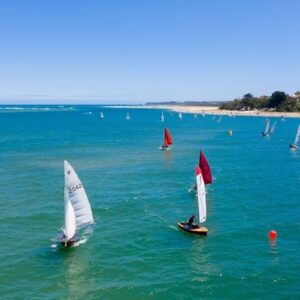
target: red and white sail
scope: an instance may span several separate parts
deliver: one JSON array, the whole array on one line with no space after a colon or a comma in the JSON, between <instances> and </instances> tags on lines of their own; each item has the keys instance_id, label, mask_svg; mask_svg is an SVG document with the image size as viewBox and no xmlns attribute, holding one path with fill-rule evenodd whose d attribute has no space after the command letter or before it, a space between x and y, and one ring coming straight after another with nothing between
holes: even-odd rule
<instances>
[{"instance_id":1,"label":"red and white sail","mask_svg":"<svg viewBox=\"0 0 300 300\"><path fill-rule=\"evenodd\" d=\"M212 176L210 167L207 160L202 151L200 151L199 164L198 164L201 170L203 179L205 184L211 184L212 182Z\"/></svg>"}]
</instances>

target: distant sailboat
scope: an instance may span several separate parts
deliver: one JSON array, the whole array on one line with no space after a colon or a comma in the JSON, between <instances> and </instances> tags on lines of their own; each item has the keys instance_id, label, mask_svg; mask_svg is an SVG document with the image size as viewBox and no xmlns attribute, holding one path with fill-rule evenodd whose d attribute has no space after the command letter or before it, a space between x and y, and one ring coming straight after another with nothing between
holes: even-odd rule
<instances>
[{"instance_id":1,"label":"distant sailboat","mask_svg":"<svg viewBox=\"0 0 300 300\"><path fill-rule=\"evenodd\" d=\"M165 127L164 134L164 142L162 146L161 145L160 150L168 150L172 147L171 146L173 143L171 135L168 129L166 128Z\"/></svg>"},{"instance_id":2,"label":"distant sailboat","mask_svg":"<svg viewBox=\"0 0 300 300\"><path fill-rule=\"evenodd\" d=\"M104 115L103 112L100 112L100 116L99 114L100 119L104 119Z\"/></svg>"},{"instance_id":3,"label":"distant sailboat","mask_svg":"<svg viewBox=\"0 0 300 300\"><path fill-rule=\"evenodd\" d=\"M181 112L180 114L179 112L178 116L181 121L183 117Z\"/></svg>"},{"instance_id":4,"label":"distant sailboat","mask_svg":"<svg viewBox=\"0 0 300 300\"><path fill-rule=\"evenodd\" d=\"M298 125L298 127L295 138L294 143L289 145L290 149L291 150L295 150L299 149L298 142L299 144L300 134L300 125Z\"/></svg>"},{"instance_id":5,"label":"distant sailboat","mask_svg":"<svg viewBox=\"0 0 300 300\"><path fill-rule=\"evenodd\" d=\"M90 224L94 223L93 217L89 201L82 184L76 173L70 164L66 161L64 161L64 175L65 179L64 196L64 226L63 233L60 239L61 244L65 247L70 247L79 240L79 230L84 227Z\"/></svg>"},{"instance_id":6,"label":"distant sailboat","mask_svg":"<svg viewBox=\"0 0 300 300\"><path fill-rule=\"evenodd\" d=\"M182 222L178 223L178 226L182 229L188 232L199 235L207 235L208 231L208 229L202 225L206 220L206 198L205 185L203 175L201 170L199 166L196 166L195 170L196 174L197 190L198 210L199 220L199 224L195 224L194 221L194 215L187 221L189 222Z\"/></svg>"},{"instance_id":7,"label":"distant sailboat","mask_svg":"<svg viewBox=\"0 0 300 300\"><path fill-rule=\"evenodd\" d=\"M218 118L217 122L220 123L222 119L222 115L220 115L219 120Z\"/></svg>"},{"instance_id":8,"label":"distant sailboat","mask_svg":"<svg viewBox=\"0 0 300 300\"><path fill-rule=\"evenodd\" d=\"M270 132L270 123L268 118L266 118L265 121L265 127L261 134L265 137L265 136L269 136Z\"/></svg>"},{"instance_id":9,"label":"distant sailboat","mask_svg":"<svg viewBox=\"0 0 300 300\"><path fill-rule=\"evenodd\" d=\"M160 121L163 122L164 122L165 118L164 117L163 111L161 114Z\"/></svg>"},{"instance_id":10,"label":"distant sailboat","mask_svg":"<svg viewBox=\"0 0 300 300\"><path fill-rule=\"evenodd\" d=\"M126 115L126 120L130 120L130 115L128 111Z\"/></svg>"}]
</instances>

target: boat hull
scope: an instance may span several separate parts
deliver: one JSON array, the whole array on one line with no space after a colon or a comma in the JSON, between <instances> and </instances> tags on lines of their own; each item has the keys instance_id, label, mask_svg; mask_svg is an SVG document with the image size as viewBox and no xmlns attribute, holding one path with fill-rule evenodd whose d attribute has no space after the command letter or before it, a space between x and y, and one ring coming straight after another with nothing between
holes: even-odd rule
<instances>
[{"instance_id":1,"label":"boat hull","mask_svg":"<svg viewBox=\"0 0 300 300\"><path fill-rule=\"evenodd\" d=\"M72 246L77 242L80 240L79 236L76 235L70 239L66 241L64 237L61 237L60 242L63 247L68 248Z\"/></svg>"},{"instance_id":2,"label":"boat hull","mask_svg":"<svg viewBox=\"0 0 300 300\"><path fill-rule=\"evenodd\" d=\"M199 226L199 225L193 223L192 226L190 226L185 222L182 222L178 223L179 228L180 228L187 232L197 235L204 235L206 236L208 232L208 230L207 228L203 226Z\"/></svg>"}]
</instances>

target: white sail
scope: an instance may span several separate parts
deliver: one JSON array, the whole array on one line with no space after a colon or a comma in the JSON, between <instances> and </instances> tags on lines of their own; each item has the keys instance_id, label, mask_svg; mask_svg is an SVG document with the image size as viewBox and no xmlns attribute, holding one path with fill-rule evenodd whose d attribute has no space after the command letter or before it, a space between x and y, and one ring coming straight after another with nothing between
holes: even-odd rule
<instances>
[{"instance_id":1,"label":"white sail","mask_svg":"<svg viewBox=\"0 0 300 300\"><path fill-rule=\"evenodd\" d=\"M265 128L263 132L264 135L268 135L269 134L269 130L270 124L269 119L266 119L265 122Z\"/></svg>"},{"instance_id":2,"label":"white sail","mask_svg":"<svg viewBox=\"0 0 300 300\"><path fill-rule=\"evenodd\" d=\"M164 116L163 112L162 112L160 120L162 122L164 122Z\"/></svg>"},{"instance_id":3,"label":"white sail","mask_svg":"<svg viewBox=\"0 0 300 300\"><path fill-rule=\"evenodd\" d=\"M272 126L270 130L270 133L274 133L276 127L276 123L278 122L275 121Z\"/></svg>"},{"instance_id":4,"label":"white sail","mask_svg":"<svg viewBox=\"0 0 300 300\"><path fill-rule=\"evenodd\" d=\"M297 147L300 137L300 126L299 124L298 128L294 142L294 146L295 144Z\"/></svg>"},{"instance_id":5,"label":"white sail","mask_svg":"<svg viewBox=\"0 0 300 300\"><path fill-rule=\"evenodd\" d=\"M181 121L183 117L181 112L180 114L179 112L178 116Z\"/></svg>"},{"instance_id":6,"label":"white sail","mask_svg":"<svg viewBox=\"0 0 300 300\"><path fill-rule=\"evenodd\" d=\"M75 218L75 214L74 210L72 206L66 190L65 188L64 199L64 210L65 214L64 219L65 226L64 231L65 236L67 240L71 239L75 234L76 229Z\"/></svg>"},{"instance_id":7,"label":"white sail","mask_svg":"<svg viewBox=\"0 0 300 300\"><path fill-rule=\"evenodd\" d=\"M65 193L69 200L72 207L74 211L75 217L76 229L79 229L85 225L89 224L94 223L93 217L90 205L86 194L84 188L72 166L66 161L64 162L65 184Z\"/></svg>"},{"instance_id":8,"label":"white sail","mask_svg":"<svg viewBox=\"0 0 300 300\"><path fill-rule=\"evenodd\" d=\"M100 112L100 118L103 119L104 117L104 116L103 112Z\"/></svg>"},{"instance_id":9,"label":"white sail","mask_svg":"<svg viewBox=\"0 0 300 300\"><path fill-rule=\"evenodd\" d=\"M130 120L130 114L128 112L126 115L126 120Z\"/></svg>"},{"instance_id":10,"label":"white sail","mask_svg":"<svg viewBox=\"0 0 300 300\"><path fill-rule=\"evenodd\" d=\"M205 186L200 168L198 167L196 167L196 173L197 191L198 204L199 218L199 223L202 223L206 221L206 199Z\"/></svg>"}]
</instances>

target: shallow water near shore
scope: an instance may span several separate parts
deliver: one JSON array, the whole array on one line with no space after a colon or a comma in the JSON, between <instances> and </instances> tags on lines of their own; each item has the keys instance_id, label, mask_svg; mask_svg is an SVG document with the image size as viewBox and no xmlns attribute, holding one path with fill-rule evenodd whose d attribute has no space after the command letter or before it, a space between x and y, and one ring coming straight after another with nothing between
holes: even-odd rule
<instances>
[{"instance_id":1,"label":"shallow water near shore","mask_svg":"<svg viewBox=\"0 0 300 300\"><path fill-rule=\"evenodd\" d=\"M181 122L175 112L164 111L165 122L159 122L161 110L108 108L97 106L47 106L12 107L0 110L0 204L1 241L0 254L0 298L7 299L235 299L300 299L299 277L300 265L300 223L299 214L300 152L290 152L288 146L294 139L299 119L270 118L271 123L278 121L273 136L263 138L260 134L264 126L264 117L223 117L219 123L210 116L194 118L193 114L184 114ZM96 222L93 231L80 246L64 250L53 241L63 224L63 159L71 163L86 189ZM194 182L194 167L198 162L200 148L204 152L212 168L214 183L207 188L207 204L208 214L206 226L209 230L207 237L197 237L179 230L176 224L197 212L196 199L188 190ZM158 150L163 141L164 126L170 129L174 143L172 150L163 152ZM271 228L279 232L276 243L269 243L268 232ZM128 111L131 117L129 121L124 118ZM105 119L98 118L101 110ZM227 135L230 128L234 135Z\"/></svg>"}]
</instances>

